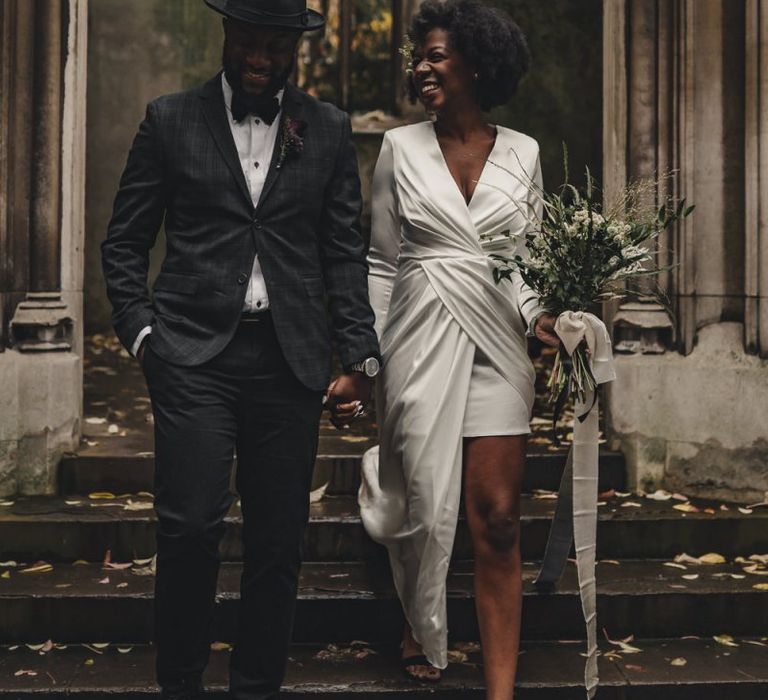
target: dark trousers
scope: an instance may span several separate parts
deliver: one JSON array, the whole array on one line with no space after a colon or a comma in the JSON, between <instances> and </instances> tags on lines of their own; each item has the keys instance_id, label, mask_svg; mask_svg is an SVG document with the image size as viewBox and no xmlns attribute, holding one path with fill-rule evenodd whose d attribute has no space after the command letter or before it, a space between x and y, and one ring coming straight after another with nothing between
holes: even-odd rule
<instances>
[{"instance_id":1,"label":"dark trousers","mask_svg":"<svg viewBox=\"0 0 768 700\"><path fill-rule=\"evenodd\" d=\"M309 511L308 496L316 453L322 394L305 389L290 371L279 348L268 314L255 321L241 323L233 340L219 356L199 367L183 367L170 364L151 351L151 336L143 360L155 418L155 506L158 518L155 620L158 683L165 688L198 681L208 661L210 637L220 559L218 547L224 531L224 518L233 501L229 486L234 451L238 460L236 479L243 515L243 566L238 630L230 666L231 696L237 700L264 700L277 697L284 675L292 628L303 535Z\"/></svg>"}]
</instances>

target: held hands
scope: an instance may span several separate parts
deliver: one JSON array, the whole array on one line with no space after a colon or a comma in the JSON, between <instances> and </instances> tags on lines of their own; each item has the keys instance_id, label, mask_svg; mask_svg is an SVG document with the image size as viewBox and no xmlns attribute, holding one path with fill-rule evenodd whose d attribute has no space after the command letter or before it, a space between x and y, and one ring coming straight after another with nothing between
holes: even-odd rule
<instances>
[{"instance_id":1,"label":"held hands","mask_svg":"<svg viewBox=\"0 0 768 700\"><path fill-rule=\"evenodd\" d=\"M330 412L330 421L337 429L341 430L348 427L355 418L360 416L365 407L371 398L371 381L362 372L352 372L341 375L332 382L328 388L326 395L326 406Z\"/></svg>"},{"instance_id":2,"label":"held hands","mask_svg":"<svg viewBox=\"0 0 768 700\"><path fill-rule=\"evenodd\" d=\"M560 346L560 340L554 330L554 326L558 316L544 312L537 318L534 329L534 333L537 338L547 345L556 348Z\"/></svg>"}]
</instances>

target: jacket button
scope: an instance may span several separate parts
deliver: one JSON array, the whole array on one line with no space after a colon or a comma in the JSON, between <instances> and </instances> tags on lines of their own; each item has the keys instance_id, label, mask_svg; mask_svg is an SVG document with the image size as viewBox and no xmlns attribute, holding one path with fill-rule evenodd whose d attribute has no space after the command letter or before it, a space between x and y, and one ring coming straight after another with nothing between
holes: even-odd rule
<instances>
[{"instance_id":1,"label":"jacket button","mask_svg":"<svg viewBox=\"0 0 768 700\"><path fill-rule=\"evenodd\" d=\"M255 219L254 222L254 227L257 229L262 229L262 223L259 219Z\"/></svg>"},{"instance_id":2,"label":"jacket button","mask_svg":"<svg viewBox=\"0 0 768 700\"><path fill-rule=\"evenodd\" d=\"M245 283L248 279L248 277L245 273L241 273L238 277L237 281L240 285L245 284Z\"/></svg>"}]
</instances>

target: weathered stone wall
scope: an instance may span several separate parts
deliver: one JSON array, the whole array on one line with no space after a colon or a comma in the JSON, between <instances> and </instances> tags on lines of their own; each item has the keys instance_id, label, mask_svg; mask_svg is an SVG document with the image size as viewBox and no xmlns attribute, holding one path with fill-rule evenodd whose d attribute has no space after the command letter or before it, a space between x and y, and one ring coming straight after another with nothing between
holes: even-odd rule
<instances>
[{"instance_id":1,"label":"weathered stone wall","mask_svg":"<svg viewBox=\"0 0 768 700\"><path fill-rule=\"evenodd\" d=\"M90 8L88 75L88 110L87 229L85 254L86 324L91 331L108 329L110 312L101 275L99 247L106 230L114 195L130 144L147 102L156 96L197 85L218 70L220 62L221 32L219 18L198 0L132 0L130 13L121 0L96 0ZM562 142L568 142L575 176L580 177L585 164L598 174L601 167L601 0L546 0L498 0L494 3L510 11L528 35L534 58L533 67L512 104L493 113L492 120L533 135L541 143L543 167L547 184L554 187L562 181ZM371 175L380 144L380 135L359 135L357 139L367 216ZM154 271L162 255L162 241L152 255Z\"/></svg>"},{"instance_id":2,"label":"weathered stone wall","mask_svg":"<svg viewBox=\"0 0 768 700\"><path fill-rule=\"evenodd\" d=\"M609 389L608 422L612 442L626 453L633 485L651 489L663 484L696 495L760 502L768 488L768 424L762 414L768 402L768 362L756 356L768 357L765 279L768 265L765 207L767 113L760 109L768 92L761 79L768 64L768 10L763 1L699 0L605 0L606 182L617 192L628 180L670 170L677 171L674 181L659 188L659 201L669 194L697 205L694 214L663 236L660 253L671 268L661 280L672 304L675 335L665 354L634 354L617 358L617 379ZM642 325L644 313L641 307L622 310L622 323Z\"/></svg>"}]
</instances>

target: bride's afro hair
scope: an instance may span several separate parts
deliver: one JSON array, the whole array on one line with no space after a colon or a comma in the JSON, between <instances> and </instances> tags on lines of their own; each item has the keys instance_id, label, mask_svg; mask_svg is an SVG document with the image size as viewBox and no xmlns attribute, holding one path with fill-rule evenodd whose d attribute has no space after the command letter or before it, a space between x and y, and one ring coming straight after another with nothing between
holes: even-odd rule
<instances>
[{"instance_id":1,"label":"bride's afro hair","mask_svg":"<svg viewBox=\"0 0 768 700\"><path fill-rule=\"evenodd\" d=\"M416 45L422 44L431 30L441 28L448 32L450 47L460 53L478 75L477 86L477 96L481 109L485 111L507 103L515 93L520 80L528 70L530 62L530 52L524 35L519 27L505 11L487 6L476 0L425 0L421 5L411 24L407 37ZM412 75L408 85L411 101L416 103L418 96Z\"/></svg>"}]
</instances>

